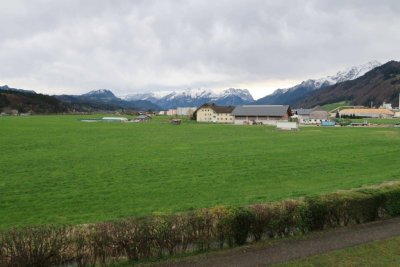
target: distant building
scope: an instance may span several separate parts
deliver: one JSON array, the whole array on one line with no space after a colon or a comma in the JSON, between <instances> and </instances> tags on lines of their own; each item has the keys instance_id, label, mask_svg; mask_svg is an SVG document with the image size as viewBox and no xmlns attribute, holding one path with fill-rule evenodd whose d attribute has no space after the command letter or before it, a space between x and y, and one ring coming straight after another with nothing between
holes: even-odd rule
<instances>
[{"instance_id":1,"label":"distant building","mask_svg":"<svg viewBox=\"0 0 400 267\"><path fill-rule=\"evenodd\" d=\"M196 111L197 107L178 107L176 110L176 114L179 116L190 116Z\"/></svg>"},{"instance_id":2,"label":"distant building","mask_svg":"<svg viewBox=\"0 0 400 267\"><path fill-rule=\"evenodd\" d=\"M390 118L394 116L394 112L390 110L382 108L376 109L362 108L364 109L344 109L338 112L341 117L348 116L353 116L367 118Z\"/></svg>"},{"instance_id":3,"label":"distant building","mask_svg":"<svg viewBox=\"0 0 400 267\"><path fill-rule=\"evenodd\" d=\"M294 109L293 112L297 116L299 123L304 124L320 124L324 121L328 121L330 116L328 112L323 110L318 106L311 109Z\"/></svg>"},{"instance_id":4,"label":"distant building","mask_svg":"<svg viewBox=\"0 0 400 267\"><path fill-rule=\"evenodd\" d=\"M233 123L233 117L231 114L234 108L233 106L218 106L214 104L204 104L195 111L196 115L196 120L199 122L204 122L225 123Z\"/></svg>"},{"instance_id":5,"label":"distant building","mask_svg":"<svg viewBox=\"0 0 400 267\"><path fill-rule=\"evenodd\" d=\"M231 116L234 116L234 124L263 124L276 125L276 121L287 121L292 114L291 109L289 105L242 105L244 106L239 106L234 109Z\"/></svg>"},{"instance_id":6,"label":"distant building","mask_svg":"<svg viewBox=\"0 0 400 267\"><path fill-rule=\"evenodd\" d=\"M393 108L391 103L387 103L383 102L382 106L380 108L392 110Z\"/></svg>"},{"instance_id":7,"label":"distant building","mask_svg":"<svg viewBox=\"0 0 400 267\"><path fill-rule=\"evenodd\" d=\"M170 116L174 116L177 115L177 110L175 109L169 109L166 113L166 115Z\"/></svg>"}]
</instances>

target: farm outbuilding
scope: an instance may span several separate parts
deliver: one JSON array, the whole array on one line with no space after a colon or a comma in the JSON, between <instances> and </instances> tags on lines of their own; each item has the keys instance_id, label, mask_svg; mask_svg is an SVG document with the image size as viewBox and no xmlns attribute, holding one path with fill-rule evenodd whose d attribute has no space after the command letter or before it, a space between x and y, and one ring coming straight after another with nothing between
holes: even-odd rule
<instances>
[{"instance_id":1,"label":"farm outbuilding","mask_svg":"<svg viewBox=\"0 0 400 267\"><path fill-rule=\"evenodd\" d=\"M172 125L180 125L182 121L181 119L173 119L170 121Z\"/></svg>"},{"instance_id":2,"label":"farm outbuilding","mask_svg":"<svg viewBox=\"0 0 400 267\"><path fill-rule=\"evenodd\" d=\"M151 120L152 119L151 116L145 115L141 115L137 116L134 120L134 122L147 122Z\"/></svg>"},{"instance_id":3,"label":"farm outbuilding","mask_svg":"<svg viewBox=\"0 0 400 267\"><path fill-rule=\"evenodd\" d=\"M299 117L297 117L300 123L305 124L320 124L324 121L328 120L330 116L328 112L323 110L318 106L311 109L297 109L293 111L294 114L298 116Z\"/></svg>"},{"instance_id":4,"label":"farm outbuilding","mask_svg":"<svg viewBox=\"0 0 400 267\"><path fill-rule=\"evenodd\" d=\"M276 125L277 121L287 121L292 114L291 109L289 105L242 105L244 106L239 106L234 109L231 116L234 116L234 124L261 124Z\"/></svg>"},{"instance_id":5,"label":"farm outbuilding","mask_svg":"<svg viewBox=\"0 0 400 267\"><path fill-rule=\"evenodd\" d=\"M367 108L359 109L361 108L356 108L354 109L344 109L340 111L339 112L340 116L343 117L347 116L351 116L353 115L357 117L372 118L390 118L394 116L394 112L390 110L382 108L376 109L371 108Z\"/></svg>"}]
</instances>

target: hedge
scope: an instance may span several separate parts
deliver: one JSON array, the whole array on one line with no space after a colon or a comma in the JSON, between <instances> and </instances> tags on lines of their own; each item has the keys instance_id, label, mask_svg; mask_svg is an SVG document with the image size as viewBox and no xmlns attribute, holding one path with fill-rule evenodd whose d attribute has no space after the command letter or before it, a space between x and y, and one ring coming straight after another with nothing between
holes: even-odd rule
<instances>
[{"instance_id":1,"label":"hedge","mask_svg":"<svg viewBox=\"0 0 400 267\"><path fill-rule=\"evenodd\" d=\"M168 215L156 215L143 218L134 218L86 225L68 226L51 225L20 228L0 232L0 266L49 266L62 265L93 266L98 265L103 266L123 260L132 262L183 253L237 246L250 242L302 234L307 232L368 222L393 217L400 215L400 183L333 193L325 195L265 204L260 204L243 207L233 207L221 206L184 213Z\"/></svg>"}]
</instances>

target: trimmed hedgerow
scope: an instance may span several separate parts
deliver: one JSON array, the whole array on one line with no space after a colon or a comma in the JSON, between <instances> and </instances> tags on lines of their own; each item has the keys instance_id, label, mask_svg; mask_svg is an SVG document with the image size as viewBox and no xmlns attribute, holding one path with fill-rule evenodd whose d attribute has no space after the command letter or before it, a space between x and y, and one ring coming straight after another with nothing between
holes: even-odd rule
<instances>
[{"instance_id":1,"label":"trimmed hedgerow","mask_svg":"<svg viewBox=\"0 0 400 267\"><path fill-rule=\"evenodd\" d=\"M368 222L400 215L400 183L340 192L295 200L287 200L275 203L253 205L246 207L230 207L222 206L185 213L166 215L156 215L143 218L132 218L117 221L75 226L42 226L13 229L0 233L0 266L50 266L66 264L85 266L105 265L122 260L134 261L196 251L227 247L239 246L249 242L302 234L306 232Z\"/></svg>"}]
</instances>

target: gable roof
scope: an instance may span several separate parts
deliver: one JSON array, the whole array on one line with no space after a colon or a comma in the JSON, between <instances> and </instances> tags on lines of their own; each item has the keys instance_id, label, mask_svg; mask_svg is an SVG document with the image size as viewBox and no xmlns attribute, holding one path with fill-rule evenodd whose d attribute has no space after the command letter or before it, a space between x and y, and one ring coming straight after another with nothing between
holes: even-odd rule
<instances>
[{"instance_id":1,"label":"gable roof","mask_svg":"<svg viewBox=\"0 0 400 267\"><path fill-rule=\"evenodd\" d=\"M325 111L319 106L317 106L309 109L305 109L301 108L292 110L293 112L294 113L298 115L304 115L302 116L309 115L313 112L316 111Z\"/></svg>"},{"instance_id":2,"label":"gable roof","mask_svg":"<svg viewBox=\"0 0 400 267\"><path fill-rule=\"evenodd\" d=\"M242 105L244 106L239 106L234 109L232 113L232 115L237 116L273 116L280 117L285 115L288 113L289 105Z\"/></svg>"},{"instance_id":3,"label":"gable roof","mask_svg":"<svg viewBox=\"0 0 400 267\"><path fill-rule=\"evenodd\" d=\"M199 109L204 108L211 108L214 112L219 113L230 113L236 108L233 106L218 106L213 103L214 104L205 104L199 107Z\"/></svg>"},{"instance_id":4,"label":"gable roof","mask_svg":"<svg viewBox=\"0 0 400 267\"><path fill-rule=\"evenodd\" d=\"M297 109L293 110L294 113L298 115L311 115L309 114L315 110L313 109L306 109L300 108L302 109Z\"/></svg>"}]
</instances>

